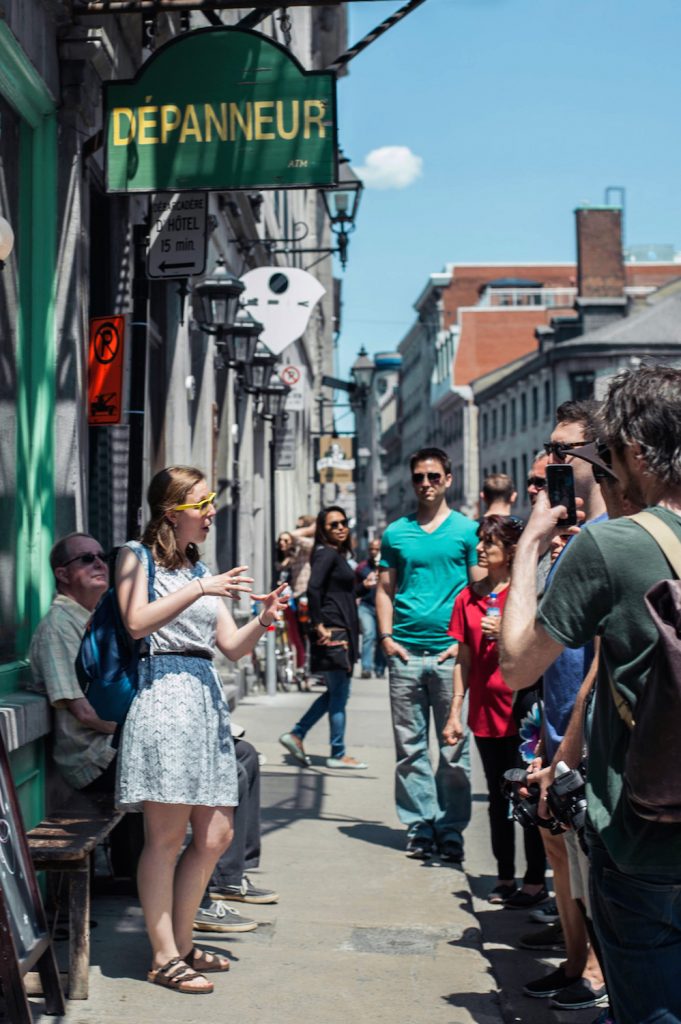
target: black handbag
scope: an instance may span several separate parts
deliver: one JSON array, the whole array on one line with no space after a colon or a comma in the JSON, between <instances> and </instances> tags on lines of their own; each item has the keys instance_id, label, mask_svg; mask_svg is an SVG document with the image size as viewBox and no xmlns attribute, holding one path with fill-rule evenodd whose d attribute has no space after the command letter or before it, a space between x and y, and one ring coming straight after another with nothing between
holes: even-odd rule
<instances>
[{"instance_id":1,"label":"black handbag","mask_svg":"<svg viewBox=\"0 0 681 1024\"><path fill-rule=\"evenodd\" d=\"M352 672L349 650L350 644L349 631L344 628L331 627L331 643L323 645L313 641L310 650L310 671L314 674L329 671L342 671L348 674Z\"/></svg>"}]
</instances>

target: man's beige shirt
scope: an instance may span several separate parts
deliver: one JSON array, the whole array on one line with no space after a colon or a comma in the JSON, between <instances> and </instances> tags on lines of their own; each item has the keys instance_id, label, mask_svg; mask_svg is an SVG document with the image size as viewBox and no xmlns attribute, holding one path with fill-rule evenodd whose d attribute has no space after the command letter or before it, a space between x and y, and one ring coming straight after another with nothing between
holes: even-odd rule
<instances>
[{"instance_id":1,"label":"man's beige shirt","mask_svg":"<svg viewBox=\"0 0 681 1024\"><path fill-rule=\"evenodd\" d=\"M80 723L68 709L68 702L84 697L76 676L75 661L83 634L92 613L66 595L57 594L48 612L37 627L31 642L29 655L33 681L32 689L46 693L55 713L53 757L65 779L75 788L81 789L98 777L115 757L116 752L111 745L112 736L92 729Z\"/></svg>"}]
</instances>

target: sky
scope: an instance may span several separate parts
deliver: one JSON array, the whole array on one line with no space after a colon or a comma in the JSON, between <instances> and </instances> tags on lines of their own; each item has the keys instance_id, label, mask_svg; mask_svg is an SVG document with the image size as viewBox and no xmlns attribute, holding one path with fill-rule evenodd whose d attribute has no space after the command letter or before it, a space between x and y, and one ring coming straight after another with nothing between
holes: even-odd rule
<instances>
[{"instance_id":1,"label":"sky","mask_svg":"<svg viewBox=\"0 0 681 1024\"><path fill-rule=\"evenodd\" d=\"M361 345L371 353L395 349L415 318L413 304L433 273L454 262L570 261L575 259L574 208L583 203L602 205L607 187L625 188L625 244L670 243L681 249L681 131L679 127L680 88L678 50L681 10L679 0L428 0L350 63L350 74L338 82L339 142L365 183L345 273L336 268L343 281L343 320L337 355L337 372L345 379ZM402 5L403 0L349 2L349 42L354 42Z\"/></svg>"}]
</instances>

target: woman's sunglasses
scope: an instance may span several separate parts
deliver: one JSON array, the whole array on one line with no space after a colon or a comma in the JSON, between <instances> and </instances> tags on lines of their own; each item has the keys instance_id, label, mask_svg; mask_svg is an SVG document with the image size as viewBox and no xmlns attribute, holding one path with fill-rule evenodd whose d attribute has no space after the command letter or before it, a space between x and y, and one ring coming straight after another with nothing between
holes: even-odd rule
<instances>
[{"instance_id":1,"label":"woman's sunglasses","mask_svg":"<svg viewBox=\"0 0 681 1024\"><path fill-rule=\"evenodd\" d=\"M194 509L204 512L206 511L209 505L214 505L217 492L212 492L199 502L181 504L174 507L174 511L178 511Z\"/></svg>"},{"instance_id":2,"label":"woman's sunglasses","mask_svg":"<svg viewBox=\"0 0 681 1024\"><path fill-rule=\"evenodd\" d=\"M326 530L336 530L340 528L346 528L348 525L348 519L343 519L330 522L326 524Z\"/></svg>"},{"instance_id":3,"label":"woman's sunglasses","mask_svg":"<svg viewBox=\"0 0 681 1024\"><path fill-rule=\"evenodd\" d=\"M442 479L442 474L437 472L430 472L426 473L420 472L412 473L412 482L416 485L424 484L426 477L429 483L435 485L440 483Z\"/></svg>"}]
</instances>

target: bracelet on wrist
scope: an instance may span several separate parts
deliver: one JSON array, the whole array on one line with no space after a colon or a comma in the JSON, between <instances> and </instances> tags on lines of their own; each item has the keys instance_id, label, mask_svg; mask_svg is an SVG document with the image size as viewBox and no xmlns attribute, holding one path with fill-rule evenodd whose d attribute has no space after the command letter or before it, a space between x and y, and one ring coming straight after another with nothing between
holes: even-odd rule
<instances>
[{"instance_id":1,"label":"bracelet on wrist","mask_svg":"<svg viewBox=\"0 0 681 1024\"><path fill-rule=\"evenodd\" d=\"M205 592L202 581L200 577L197 577L197 581L198 581L202 597L203 596L205 596Z\"/></svg>"},{"instance_id":2,"label":"bracelet on wrist","mask_svg":"<svg viewBox=\"0 0 681 1024\"><path fill-rule=\"evenodd\" d=\"M260 625L263 629L268 630L272 624L271 621L268 625L262 620L261 616L262 612L257 616L257 620Z\"/></svg>"},{"instance_id":3,"label":"bracelet on wrist","mask_svg":"<svg viewBox=\"0 0 681 1024\"><path fill-rule=\"evenodd\" d=\"M453 696L454 699L461 699L461 700L465 699L465 693L454 693Z\"/></svg>"},{"instance_id":4,"label":"bracelet on wrist","mask_svg":"<svg viewBox=\"0 0 681 1024\"><path fill-rule=\"evenodd\" d=\"M393 639L393 634L391 633L383 633L379 635L378 639L379 643L383 641L385 639Z\"/></svg>"}]
</instances>

